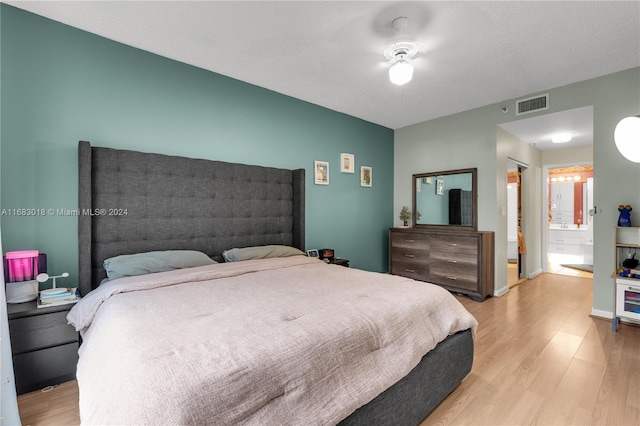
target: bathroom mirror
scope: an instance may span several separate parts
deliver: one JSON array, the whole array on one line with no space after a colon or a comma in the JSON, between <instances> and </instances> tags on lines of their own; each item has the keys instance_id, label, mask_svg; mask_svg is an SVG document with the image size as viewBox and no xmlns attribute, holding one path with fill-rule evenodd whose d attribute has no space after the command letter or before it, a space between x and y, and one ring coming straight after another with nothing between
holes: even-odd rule
<instances>
[{"instance_id":1,"label":"bathroom mirror","mask_svg":"<svg viewBox=\"0 0 640 426\"><path fill-rule=\"evenodd\" d=\"M453 227L466 230L477 230L477 168L465 169L416 174L413 175L413 205L412 214L414 227Z\"/></svg>"}]
</instances>

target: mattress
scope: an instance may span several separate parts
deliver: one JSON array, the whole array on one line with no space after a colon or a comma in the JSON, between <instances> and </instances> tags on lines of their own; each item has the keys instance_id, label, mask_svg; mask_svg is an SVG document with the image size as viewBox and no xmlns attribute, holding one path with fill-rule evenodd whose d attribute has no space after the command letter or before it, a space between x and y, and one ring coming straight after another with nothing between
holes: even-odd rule
<instances>
[{"instance_id":1,"label":"mattress","mask_svg":"<svg viewBox=\"0 0 640 426\"><path fill-rule=\"evenodd\" d=\"M77 372L80 394L80 415L83 424L240 424L273 425L292 424L319 425L336 424L372 400L407 375L440 342L463 329L475 332L478 323L451 294L438 286L390 275L345 268L302 256L218 264L119 279L108 282L88 294L70 312L67 319L83 336Z\"/></svg>"}]
</instances>

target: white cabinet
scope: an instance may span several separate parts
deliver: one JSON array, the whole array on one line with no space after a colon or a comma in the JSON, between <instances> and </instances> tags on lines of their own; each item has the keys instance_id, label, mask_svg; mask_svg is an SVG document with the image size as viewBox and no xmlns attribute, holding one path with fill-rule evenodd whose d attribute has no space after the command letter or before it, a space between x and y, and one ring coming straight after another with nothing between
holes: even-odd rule
<instances>
[{"instance_id":1,"label":"white cabinet","mask_svg":"<svg viewBox=\"0 0 640 426\"><path fill-rule=\"evenodd\" d=\"M555 223L560 224L567 223L571 224L574 223L574 182L568 182L566 183L555 183L551 184L551 223Z\"/></svg>"},{"instance_id":2,"label":"white cabinet","mask_svg":"<svg viewBox=\"0 0 640 426\"><path fill-rule=\"evenodd\" d=\"M621 319L640 324L640 280L639 275L634 275L626 277L620 276L618 271L623 268L623 261L640 249L640 227L615 227L615 261L614 284L615 288L614 293L614 308L615 314L612 323L612 327L613 331L617 331L617 327ZM635 271L640 270L640 266L636 266Z\"/></svg>"},{"instance_id":3,"label":"white cabinet","mask_svg":"<svg viewBox=\"0 0 640 426\"><path fill-rule=\"evenodd\" d=\"M553 254L559 254L575 256L581 256L584 263L589 263L584 260L592 249L589 241L590 237L588 230L578 229L549 229L548 249L548 253Z\"/></svg>"}]
</instances>

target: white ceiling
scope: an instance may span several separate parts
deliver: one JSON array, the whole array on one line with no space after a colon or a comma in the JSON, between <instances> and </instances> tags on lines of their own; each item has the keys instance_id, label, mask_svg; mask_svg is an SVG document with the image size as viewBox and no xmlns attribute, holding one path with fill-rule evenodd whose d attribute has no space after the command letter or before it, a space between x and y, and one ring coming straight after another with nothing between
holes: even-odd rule
<instances>
[{"instance_id":1,"label":"white ceiling","mask_svg":"<svg viewBox=\"0 0 640 426\"><path fill-rule=\"evenodd\" d=\"M105 37L126 44L316 104L394 129L431 119L619 71L640 66L640 2L598 1L520 2L516 1L436 2L345 1L184 1L3 1L9 4ZM411 23L406 37L417 41L424 51L414 60L414 79L404 87L389 83L383 50L399 38L391 26L392 19L401 16L408 17Z\"/></svg>"},{"instance_id":2,"label":"white ceiling","mask_svg":"<svg viewBox=\"0 0 640 426\"><path fill-rule=\"evenodd\" d=\"M547 150L589 145L593 145L593 106L588 106L570 110L536 116L507 123L501 124L500 127L536 148L540 150ZM573 136L570 142L558 144L552 142L552 136L562 133L569 133Z\"/></svg>"}]
</instances>

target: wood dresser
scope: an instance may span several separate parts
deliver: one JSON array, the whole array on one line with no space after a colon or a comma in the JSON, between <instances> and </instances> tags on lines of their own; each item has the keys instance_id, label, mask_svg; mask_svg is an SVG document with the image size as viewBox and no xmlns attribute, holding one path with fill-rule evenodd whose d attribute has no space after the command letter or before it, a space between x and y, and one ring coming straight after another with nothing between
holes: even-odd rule
<instances>
[{"instance_id":1,"label":"wood dresser","mask_svg":"<svg viewBox=\"0 0 640 426\"><path fill-rule=\"evenodd\" d=\"M440 285L452 292L467 295L478 301L482 301L493 292L494 284L494 233L485 231L461 231L408 228L389 228L389 273Z\"/></svg>"}]
</instances>

